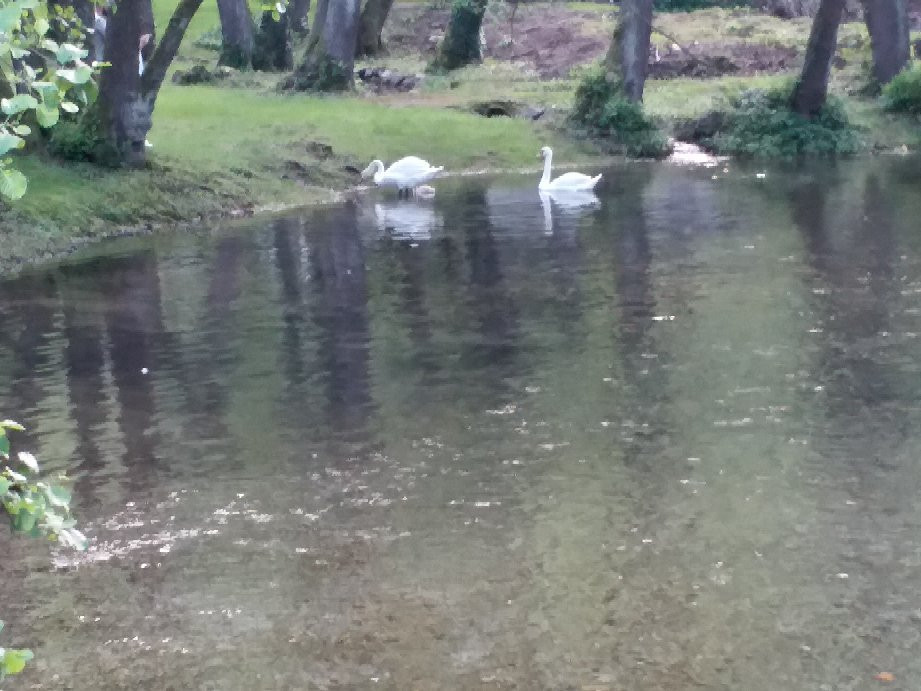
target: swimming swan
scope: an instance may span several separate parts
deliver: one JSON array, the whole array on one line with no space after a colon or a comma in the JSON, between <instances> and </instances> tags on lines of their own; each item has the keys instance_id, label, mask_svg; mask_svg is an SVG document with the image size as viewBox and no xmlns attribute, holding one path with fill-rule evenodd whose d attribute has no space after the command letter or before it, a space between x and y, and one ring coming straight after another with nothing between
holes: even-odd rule
<instances>
[{"instance_id":1,"label":"swimming swan","mask_svg":"<svg viewBox=\"0 0 921 691\"><path fill-rule=\"evenodd\" d=\"M379 160L373 160L362 173L362 179L372 176L375 183L380 186L397 187L399 195L409 195L417 187L430 180L443 170L442 166L432 167L427 161L415 156L409 156L400 159L385 169L383 162Z\"/></svg>"},{"instance_id":2,"label":"swimming swan","mask_svg":"<svg viewBox=\"0 0 921 691\"><path fill-rule=\"evenodd\" d=\"M601 178L601 174L591 177L581 173L571 172L565 173L551 181L551 172L552 152L551 148L545 146L540 150L540 155L544 160L544 171L538 186L539 190L555 191L570 190L592 190Z\"/></svg>"}]
</instances>

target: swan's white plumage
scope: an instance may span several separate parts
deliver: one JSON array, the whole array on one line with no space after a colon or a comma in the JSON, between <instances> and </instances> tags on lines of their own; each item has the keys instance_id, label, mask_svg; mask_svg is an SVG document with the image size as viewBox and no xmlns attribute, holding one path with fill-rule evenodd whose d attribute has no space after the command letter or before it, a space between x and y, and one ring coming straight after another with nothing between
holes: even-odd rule
<instances>
[{"instance_id":1,"label":"swan's white plumage","mask_svg":"<svg viewBox=\"0 0 921 691\"><path fill-rule=\"evenodd\" d=\"M602 174L592 177L581 173L573 172L565 173L551 181L552 151L551 147L542 147L540 155L544 160L544 171L538 186L540 190L583 190L592 190L601 179Z\"/></svg>"},{"instance_id":2,"label":"swan's white plumage","mask_svg":"<svg viewBox=\"0 0 921 691\"><path fill-rule=\"evenodd\" d=\"M374 181L377 185L395 187L401 190L411 190L433 179L437 174L443 170L443 166L433 166L426 161L416 156L408 156L398 160L386 169L380 160L375 160L362 172L362 177L373 176Z\"/></svg>"}]
</instances>

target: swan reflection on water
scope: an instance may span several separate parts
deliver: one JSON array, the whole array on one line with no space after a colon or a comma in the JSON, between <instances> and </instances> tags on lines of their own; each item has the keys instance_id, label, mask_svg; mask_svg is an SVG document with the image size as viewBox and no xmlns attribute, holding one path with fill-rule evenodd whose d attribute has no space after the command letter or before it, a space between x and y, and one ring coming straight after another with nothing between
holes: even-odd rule
<instances>
[{"instance_id":1,"label":"swan reflection on water","mask_svg":"<svg viewBox=\"0 0 921 691\"><path fill-rule=\"evenodd\" d=\"M600 201L592 190L540 190L539 194L543 210L545 229L545 234L552 234L554 230L554 213L558 222L566 219L576 220L588 210L600 208Z\"/></svg>"},{"instance_id":2,"label":"swan reflection on water","mask_svg":"<svg viewBox=\"0 0 921 691\"><path fill-rule=\"evenodd\" d=\"M382 234L386 234L396 240L415 241L430 240L433 233L444 226L443 216L430 204L409 200L410 201L391 201L375 202L374 207L374 214L378 231Z\"/></svg>"}]
</instances>

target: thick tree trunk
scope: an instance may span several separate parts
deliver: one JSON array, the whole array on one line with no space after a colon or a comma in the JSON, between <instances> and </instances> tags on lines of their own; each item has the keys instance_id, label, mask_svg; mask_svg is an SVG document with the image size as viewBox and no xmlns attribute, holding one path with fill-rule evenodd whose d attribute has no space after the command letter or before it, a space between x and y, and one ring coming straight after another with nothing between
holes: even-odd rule
<instances>
[{"instance_id":1,"label":"thick tree trunk","mask_svg":"<svg viewBox=\"0 0 921 691\"><path fill-rule=\"evenodd\" d=\"M381 36L383 27L393 4L393 0L366 0L364 7L361 12L356 50L356 57L377 55L383 52L384 48Z\"/></svg>"},{"instance_id":2,"label":"thick tree trunk","mask_svg":"<svg viewBox=\"0 0 921 691\"><path fill-rule=\"evenodd\" d=\"M263 12L259 29L256 36L252 62L254 69L262 71L286 71L292 69L293 65L292 49L289 34L289 16L283 13L277 21L271 12Z\"/></svg>"},{"instance_id":3,"label":"thick tree trunk","mask_svg":"<svg viewBox=\"0 0 921 691\"><path fill-rule=\"evenodd\" d=\"M444 71L456 69L482 60L480 41L480 31L488 0L455 0L446 33L435 58L429 67L429 71Z\"/></svg>"},{"instance_id":4,"label":"thick tree trunk","mask_svg":"<svg viewBox=\"0 0 921 691\"><path fill-rule=\"evenodd\" d=\"M805 61L801 75L792 95L791 106L793 111L807 117L816 116L825 104L832 61L835 53L838 30L846 0L822 0L813 22L807 46Z\"/></svg>"},{"instance_id":5,"label":"thick tree trunk","mask_svg":"<svg viewBox=\"0 0 921 691\"><path fill-rule=\"evenodd\" d=\"M649 51L652 26L653 0L622 0L619 20L604 64L610 81L620 80L625 94L630 101L638 102L642 101L649 57Z\"/></svg>"},{"instance_id":6,"label":"thick tree trunk","mask_svg":"<svg viewBox=\"0 0 921 691\"><path fill-rule=\"evenodd\" d=\"M910 55L910 32L905 0L863 0L864 15L871 41L874 77L881 85L886 84L906 66Z\"/></svg>"},{"instance_id":7,"label":"thick tree trunk","mask_svg":"<svg viewBox=\"0 0 921 691\"><path fill-rule=\"evenodd\" d=\"M222 48L218 64L241 69L249 68L252 63L254 40L254 23L246 0L217 0L222 32Z\"/></svg>"},{"instance_id":8,"label":"thick tree trunk","mask_svg":"<svg viewBox=\"0 0 921 691\"><path fill-rule=\"evenodd\" d=\"M310 8L310 0L291 0L288 5L289 27L292 32L303 37L308 31L308 16Z\"/></svg>"},{"instance_id":9,"label":"thick tree trunk","mask_svg":"<svg viewBox=\"0 0 921 691\"><path fill-rule=\"evenodd\" d=\"M143 166L146 160L145 140L150 128L155 101L169 66L177 52L190 20L203 0L180 0L161 41L156 47L142 75L139 74L139 45L141 33L149 33L145 19L149 14L152 0L120 0L108 23L105 53L111 66L102 71L98 98L86 116L85 126L94 129L102 139L102 149L94 152L94 157L101 162L116 165Z\"/></svg>"},{"instance_id":10,"label":"thick tree trunk","mask_svg":"<svg viewBox=\"0 0 921 691\"><path fill-rule=\"evenodd\" d=\"M361 5L359 0L319 0L315 21L304 57L284 86L298 90L333 91L348 90L353 84L354 59Z\"/></svg>"}]
</instances>

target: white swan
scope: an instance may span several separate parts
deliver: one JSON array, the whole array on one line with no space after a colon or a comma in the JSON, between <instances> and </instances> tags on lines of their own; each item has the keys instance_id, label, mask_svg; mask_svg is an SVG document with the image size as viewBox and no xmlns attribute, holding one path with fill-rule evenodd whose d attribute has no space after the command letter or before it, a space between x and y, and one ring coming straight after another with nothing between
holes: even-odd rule
<instances>
[{"instance_id":1,"label":"white swan","mask_svg":"<svg viewBox=\"0 0 921 691\"><path fill-rule=\"evenodd\" d=\"M581 173L571 172L565 173L551 181L551 172L552 152L551 148L545 146L540 150L540 155L544 160L544 171L538 186L539 190L555 191L560 190L592 190L601 178L602 174L592 177Z\"/></svg>"},{"instance_id":2,"label":"white swan","mask_svg":"<svg viewBox=\"0 0 921 691\"><path fill-rule=\"evenodd\" d=\"M409 156L400 159L385 169L383 162L379 160L373 160L362 173L362 179L372 176L375 183L380 186L397 187L399 195L409 195L417 187L430 180L443 170L442 166L433 166L426 161L416 156Z\"/></svg>"}]
</instances>

